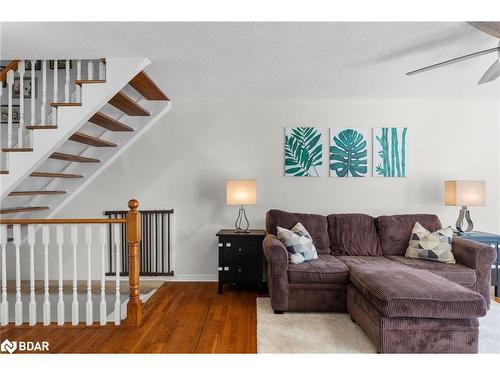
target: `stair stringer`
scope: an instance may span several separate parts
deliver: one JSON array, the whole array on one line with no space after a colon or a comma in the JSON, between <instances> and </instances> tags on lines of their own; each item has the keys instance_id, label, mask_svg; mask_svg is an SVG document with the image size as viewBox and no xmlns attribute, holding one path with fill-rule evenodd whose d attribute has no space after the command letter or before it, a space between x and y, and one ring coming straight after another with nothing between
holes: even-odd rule
<instances>
[{"instance_id":1,"label":"stair stringer","mask_svg":"<svg viewBox=\"0 0 500 375\"><path fill-rule=\"evenodd\" d=\"M6 197L27 177L34 171L74 133L108 102L114 95L127 85L130 80L152 62L146 58L121 58L117 59L107 58L106 63L106 83L95 83L82 85L81 97L82 105L78 107L61 107L57 109L58 128L50 131L39 131L33 138L33 152L19 153L10 153L8 164L9 174L0 176L0 201Z\"/></svg>"}]
</instances>

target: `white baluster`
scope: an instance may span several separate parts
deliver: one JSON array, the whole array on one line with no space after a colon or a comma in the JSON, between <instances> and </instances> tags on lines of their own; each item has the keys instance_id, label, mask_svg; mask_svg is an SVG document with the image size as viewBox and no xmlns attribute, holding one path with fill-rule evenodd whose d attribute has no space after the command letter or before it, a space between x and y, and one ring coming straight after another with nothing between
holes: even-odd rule
<instances>
[{"instance_id":1,"label":"white baluster","mask_svg":"<svg viewBox=\"0 0 500 375\"><path fill-rule=\"evenodd\" d=\"M36 114L35 109L36 111L35 96L36 92L37 88L36 89L35 71L35 67L37 60L31 60L31 115L30 119L31 125L35 125L36 119Z\"/></svg>"},{"instance_id":2,"label":"white baluster","mask_svg":"<svg viewBox=\"0 0 500 375\"><path fill-rule=\"evenodd\" d=\"M73 261L73 289L72 312L72 325L78 325L79 321L79 307L77 289L77 255L78 233L77 226L73 225L71 228L71 238Z\"/></svg>"},{"instance_id":3,"label":"white baluster","mask_svg":"<svg viewBox=\"0 0 500 375\"><path fill-rule=\"evenodd\" d=\"M0 316L1 320L0 324L3 326L7 325L9 320L8 317L8 310L7 289L6 266L6 257L7 237L8 239L7 232L7 225L0 225L0 243L2 252L1 255L2 279L2 299L0 307Z\"/></svg>"},{"instance_id":4,"label":"white baluster","mask_svg":"<svg viewBox=\"0 0 500 375\"><path fill-rule=\"evenodd\" d=\"M54 60L53 62L54 66L53 73L54 74L53 81L54 84L53 89L53 101L54 103L58 102L58 60Z\"/></svg>"},{"instance_id":5,"label":"white baluster","mask_svg":"<svg viewBox=\"0 0 500 375\"><path fill-rule=\"evenodd\" d=\"M92 80L94 75L93 69L94 69L93 65L93 61L91 60L89 60L87 64L87 68L88 78L86 79L91 80Z\"/></svg>"},{"instance_id":6,"label":"white baluster","mask_svg":"<svg viewBox=\"0 0 500 375\"><path fill-rule=\"evenodd\" d=\"M65 101L67 104L70 100L70 60L65 60Z\"/></svg>"},{"instance_id":7,"label":"white baluster","mask_svg":"<svg viewBox=\"0 0 500 375\"><path fill-rule=\"evenodd\" d=\"M101 58L99 61L99 80L105 80L105 65L103 60Z\"/></svg>"},{"instance_id":8,"label":"white baluster","mask_svg":"<svg viewBox=\"0 0 500 375\"><path fill-rule=\"evenodd\" d=\"M24 85L25 63L24 59L18 62L19 84L19 119L18 136L18 140L17 147L22 149L23 145L23 141L24 121Z\"/></svg>"},{"instance_id":9,"label":"white baluster","mask_svg":"<svg viewBox=\"0 0 500 375\"><path fill-rule=\"evenodd\" d=\"M63 226L59 225L56 228L56 240L58 251L58 263L59 267L58 272L59 270L58 285L58 296L57 313L57 317L58 325L63 325L65 321L64 312L63 287L63 270L62 255L63 245L64 239Z\"/></svg>"},{"instance_id":10,"label":"white baluster","mask_svg":"<svg viewBox=\"0 0 500 375\"><path fill-rule=\"evenodd\" d=\"M100 312L100 325L106 325L107 321L106 319L107 315L106 311L107 309L106 301L105 296L105 248L106 226L102 224L99 228L99 241L101 249L101 289Z\"/></svg>"},{"instance_id":11,"label":"white baluster","mask_svg":"<svg viewBox=\"0 0 500 375\"><path fill-rule=\"evenodd\" d=\"M31 125L35 125L36 119L36 112L35 96L37 88L36 85L35 74L35 70L36 60L31 60L31 115L30 119L31 121ZM33 148L33 131L28 131L29 137L29 146Z\"/></svg>"},{"instance_id":12,"label":"white baluster","mask_svg":"<svg viewBox=\"0 0 500 375\"><path fill-rule=\"evenodd\" d=\"M30 291L29 314L29 325L32 326L36 324L36 310L35 289L35 283L34 260L34 247L36 242L35 229L35 225L28 225L28 243L30 250Z\"/></svg>"},{"instance_id":13,"label":"white baluster","mask_svg":"<svg viewBox=\"0 0 500 375\"><path fill-rule=\"evenodd\" d=\"M49 226L45 225L42 228L42 242L44 249L44 291L43 314L43 325L49 325L51 321L50 311L49 288L49 276L48 255L48 251L50 239L50 233Z\"/></svg>"},{"instance_id":14,"label":"white baluster","mask_svg":"<svg viewBox=\"0 0 500 375\"><path fill-rule=\"evenodd\" d=\"M7 134L7 147L12 147L13 142L12 140L13 136L12 121L12 114L13 116L12 110L13 90L14 76L14 72L15 71L11 70L7 73L7 85L8 107L8 123Z\"/></svg>"},{"instance_id":15,"label":"white baluster","mask_svg":"<svg viewBox=\"0 0 500 375\"><path fill-rule=\"evenodd\" d=\"M16 279L16 291L15 314L15 325L17 326L22 324L23 316L23 309L21 291L21 286L20 263L20 256L21 234L21 227L18 223L13 226L13 241L15 248L15 257Z\"/></svg>"},{"instance_id":16,"label":"white baluster","mask_svg":"<svg viewBox=\"0 0 500 375\"><path fill-rule=\"evenodd\" d=\"M80 103L81 101L81 85L76 85L76 102ZM82 79L81 72L81 60L77 60L77 80L81 80Z\"/></svg>"},{"instance_id":17,"label":"white baluster","mask_svg":"<svg viewBox=\"0 0 500 375\"><path fill-rule=\"evenodd\" d=\"M115 265L115 314L114 318L115 322L115 325L120 325L121 321L121 312L120 289L120 256L121 248L120 241L121 237L120 224L113 224L114 228L114 244L116 256Z\"/></svg>"},{"instance_id":18,"label":"white baluster","mask_svg":"<svg viewBox=\"0 0 500 375\"><path fill-rule=\"evenodd\" d=\"M87 278L87 291L86 314L86 325L92 325L93 321L93 306L92 302L91 281L91 247L92 233L90 225L86 225L85 230L85 239L87 247L87 265L88 269Z\"/></svg>"},{"instance_id":19,"label":"white baluster","mask_svg":"<svg viewBox=\"0 0 500 375\"><path fill-rule=\"evenodd\" d=\"M47 107L47 60L42 60L41 66L42 72L42 95L41 112L41 116L40 123L43 125L47 125L46 113Z\"/></svg>"}]
</instances>

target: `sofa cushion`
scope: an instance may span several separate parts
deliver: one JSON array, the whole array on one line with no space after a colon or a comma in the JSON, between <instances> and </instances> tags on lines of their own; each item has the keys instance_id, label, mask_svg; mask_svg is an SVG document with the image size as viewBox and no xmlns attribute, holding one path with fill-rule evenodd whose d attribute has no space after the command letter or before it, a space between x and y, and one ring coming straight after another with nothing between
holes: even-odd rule
<instances>
[{"instance_id":1,"label":"sofa cushion","mask_svg":"<svg viewBox=\"0 0 500 375\"><path fill-rule=\"evenodd\" d=\"M384 255L404 255L408 246L413 228L415 223L418 222L429 231L433 232L438 230L442 227L438 217L436 215L426 214L411 214L407 215L402 215L380 216L376 218L375 222L380 243L381 249Z\"/></svg>"},{"instance_id":2,"label":"sofa cushion","mask_svg":"<svg viewBox=\"0 0 500 375\"><path fill-rule=\"evenodd\" d=\"M487 310L486 303L483 297L477 293L426 270L416 269L394 262L394 266L378 265L356 265L350 267L350 281L373 305L384 317L446 318L471 318L485 315Z\"/></svg>"},{"instance_id":3,"label":"sofa cushion","mask_svg":"<svg viewBox=\"0 0 500 375\"><path fill-rule=\"evenodd\" d=\"M277 235L277 226L288 229L290 229L300 221L312 238L318 254L330 254L330 244L328 236L327 220L325 216L312 214L291 213L284 211L274 209L267 211L266 218L266 231L271 234Z\"/></svg>"},{"instance_id":4,"label":"sofa cushion","mask_svg":"<svg viewBox=\"0 0 500 375\"><path fill-rule=\"evenodd\" d=\"M407 258L403 256L386 256L389 259L416 269L421 269L430 271L449 280L465 286L474 286L476 282L476 275L475 270L466 266L457 263L453 264L432 262L424 260Z\"/></svg>"},{"instance_id":5,"label":"sofa cushion","mask_svg":"<svg viewBox=\"0 0 500 375\"><path fill-rule=\"evenodd\" d=\"M328 233L330 242L330 246L333 255L357 255L361 256L368 255L382 255L375 225L375 218L364 214L333 214L327 216L328 226Z\"/></svg>"},{"instance_id":6,"label":"sofa cushion","mask_svg":"<svg viewBox=\"0 0 500 375\"><path fill-rule=\"evenodd\" d=\"M319 258L311 261L298 264L290 264L288 268L288 277L289 283L299 283L303 284L314 283L348 284L349 279L349 270L345 264L331 255L320 255Z\"/></svg>"},{"instance_id":7,"label":"sofa cushion","mask_svg":"<svg viewBox=\"0 0 500 375\"><path fill-rule=\"evenodd\" d=\"M339 260L343 262L349 269L351 266L362 265L370 265L377 266L375 265L388 266L392 266L396 263L384 256L336 256Z\"/></svg>"}]
</instances>

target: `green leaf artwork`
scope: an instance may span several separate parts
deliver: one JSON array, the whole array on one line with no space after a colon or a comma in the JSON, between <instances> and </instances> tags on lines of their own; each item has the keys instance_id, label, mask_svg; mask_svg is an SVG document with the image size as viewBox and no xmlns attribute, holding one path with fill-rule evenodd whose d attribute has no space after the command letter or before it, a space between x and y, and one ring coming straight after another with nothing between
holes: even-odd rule
<instances>
[{"instance_id":1,"label":"green leaf artwork","mask_svg":"<svg viewBox=\"0 0 500 375\"><path fill-rule=\"evenodd\" d=\"M295 128L285 128L285 176L320 176L322 172L322 134L321 130L313 127L295 127Z\"/></svg>"},{"instance_id":2,"label":"green leaf artwork","mask_svg":"<svg viewBox=\"0 0 500 375\"><path fill-rule=\"evenodd\" d=\"M367 140L369 136L369 129L360 129L348 128L344 129L332 128L330 131L330 168L331 176L340 177L366 177L368 170L368 144Z\"/></svg>"},{"instance_id":3,"label":"green leaf artwork","mask_svg":"<svg viewBox=\"0 0 500 375\"><path fill-rule=\"evenodd\" d=\"M399 128L393 127L391 128L375 128L373 134L373 172L374 176L393 177L408 177L408 151L407 136L408 128Z\"/></svg>"}]
</instances>

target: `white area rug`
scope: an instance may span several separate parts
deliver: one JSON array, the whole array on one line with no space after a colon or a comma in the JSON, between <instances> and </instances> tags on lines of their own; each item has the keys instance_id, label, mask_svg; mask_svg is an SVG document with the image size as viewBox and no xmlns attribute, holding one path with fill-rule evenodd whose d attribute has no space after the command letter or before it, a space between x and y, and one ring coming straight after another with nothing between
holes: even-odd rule
<instances>
[{"instance_id":1,"label":"white area rug","mask_svg":"<svg viewBox=\"0 0 500 375\"><path fill-rule=\"evenodd\" d=\"M269 298L257 298L257 353L375 353L376 349L358 325L352 322L348 314L322 313L286 313L279 315L274 314L271 308ZM491 308L486 316L480 319L479 353L500 353L500 304L492 301Z\"/></svg>"}]
</instances>

